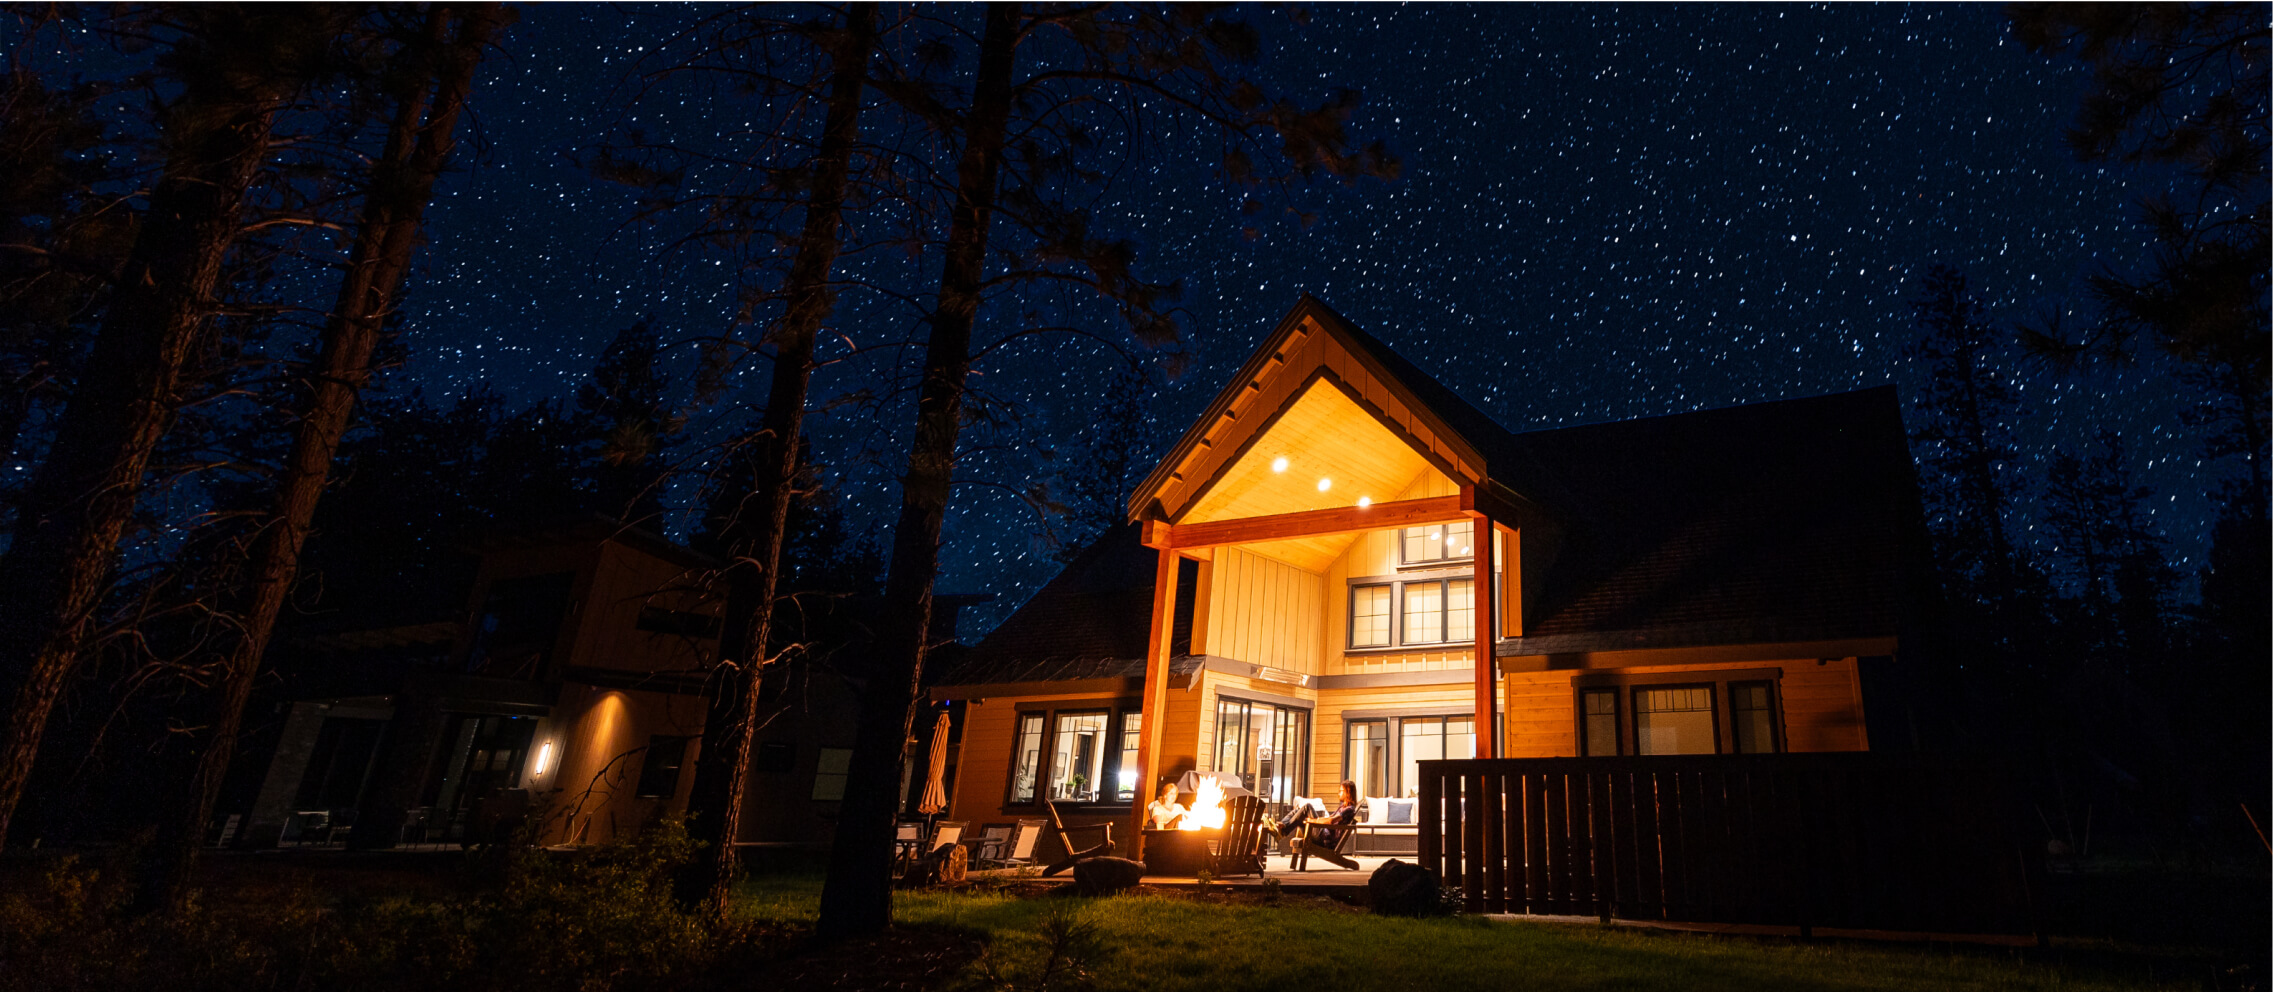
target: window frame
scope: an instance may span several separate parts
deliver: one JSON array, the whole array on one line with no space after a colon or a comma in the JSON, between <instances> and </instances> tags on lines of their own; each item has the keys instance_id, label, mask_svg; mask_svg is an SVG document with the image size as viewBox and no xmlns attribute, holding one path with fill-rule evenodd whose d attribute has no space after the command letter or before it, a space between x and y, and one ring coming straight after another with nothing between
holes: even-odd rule
<instances>
[{"instance_id":1,"label":"window frame","mask_svg":"<svg viewBox=\"0 0 2273 992\"><path fill-rule=\"evenodd\" d=\"M1296 749L1300 756L1300 765L1295 775L1285 777L1293 782L1292 790L1295 797L1315 786L1311 779L1316 728L1316 707L1268 699L1261 699L1235 692L1216 692L1215 732L1212 738L1211 771L1232 771L1245 777L1255 777L1258 786L1266 785L1260 778L1260 769L1234 770L1221 767L1223 740L1222 726L1226 704L1244 707L1242 734L1248 744L1239 752L1243 757L1253 754L1256 710L1263 707L1301 713L1300 741ZM1266 787L1251 789L1268 802L1282 801L1269 795ZM1274 754L1282 754L1286 751L1278 747L1279 740L1273 739ZM1275 716L1272 725L1277 726Z\"/></svg>"},{"instance_id":2,"label":"window frame","mask_svg":"<svg viewBox=\"0 0 2273 992\"><path fill-rule=\"evenodd\" d=\"M1344 727L1343 779L1354 780L1350 772L1349 726L1355 723L1378 723L1384 727L1385 743L1384 785L1389 790L1383 798L1410 798L1406 793L1408 786L1402 780L1404 761L1404 725L1409 721L1433 721L1466 720L1470 723L1471 755L1478 735L1483 733L1472 709L1451 711L1427 707L1368 708L1345 710L1340 719ZM1360 783L1361 798L1372 797Z\"/></svg>"},{"instance_id":3,"label":"window frame","mask_svg":"<svg viewBox=\"0 0 2273 992\"><path fill-rule=\"evenodd\" d=\"M1785 753L1786 747L1782 700L1777 680L1747 679L1726 681L1725 686L1728 697L1728 714L1731 754L1772 754ZM1764 708L1767 714L1768 749L1763 751L1744 751L1737 721L1739 710L1735 693L1739 688L1761 687L1767 694L1767 704Z\"/></svg>"},{"instance_id":4,"label":"window frame","mask_svg":"<svg viewBox=\"0 0 2273 992\"><path fill-rule=\"evenodd\" d=\"M1401 583L1393 580L1354 582L1350 583L1346 598L1345 621L1345 650L1366 651L1394 649L1400 646L1401 622ZM1382 588L1387 590L1386 615L1387 624L1382 644L1359 644L1354 640L1357 627L1356 599L1360 589Z\"/></svg>"},{"instance_id":5,"label":"window frame","mask_svg":"<svg viewBox=\"0 0 2273 992\"><path fill-rule=\"evenodd\" d=\"M1344 728L1343 757L1341 780L1355 782L1361 796L1366 795L1366 783L1358 780L1354 758L1356 751L1353 729L1361 724L1379 728L1382 757L1379 766L1384 789L1388 789L1397 769L1395 736L1392 732L1395 718L1384 716L1347 718L1342 720Z\"/></svg>"},{"instance_id":6,"label":"window frame","mask_svg":"<svg viewBox=\"0 0 2273 992\"><path fill-rule=\"evenodd\" d=\"M1727 743L1722 723L1726 713L1721 699L1727 683L1710 681L1692 681L1688 682L1639 684L1628 687L1625 693L1633 715L1634 756L1667 756L1663 755L1644 755L1640 748L1640 733L1643 711L1640 704L1643 693L1649 692L1700 689L1706 692L1707 700L1707 721L1713 732L1713 746L1709 752L1682 752L1691 753L1724 754ZM1664 711L1669 712L1694 712L1690 711Z\"/></svg>"},{"instance_id":7,"label":"window frame","mask_svg":"<svg viewBox=\"0 0 2273 992\"><path fill-rule=\"evenodd\" d=\"M1100 780L1115 784L1115 790L1097 789L1103 798L1087 802L1056 800L1061 808L1106 811L1130 809L1145 797L1144 783L1137 783L1129 800L1111 798L1116 789L1121 765L1124 726L1128 717L1142 715L1142 698L1122 697L1091 697L1087 698L1021 703L1014 706L1012 744L1005 776L1002 809L1045 809L1055 771L1055 742L1059 714L1072 715L1103 712L1107 715ZM1042 718L1041 740L1032 795L1022 799L1016 794L1020 727L1030 715Z\"/></svg>"},{"instance_id":8,"label":"window frame","mask_svg":"<svg viewBox=\"0 0 2273 992\"><path fill-rule=\"evenodd\" d=\"M1629 755L1632 751L1628 744L1624 716L1625 708L1621 703L1622 693L1619 687L1607 685L1577 687L1576 692L1576 748L1581 757L1616 757ZM1589 695L1606 696L1611 702L1609 716L1611 720L1613 752L1606 755L1592 754L1589 750L1590 735L1587 720L1591 715L1586 709L1586 702Z\"/></svg>"},{"instance_id":9,"label":"window frame","mask_svg":"<svg viewBox=\"0 0 2273 992\"><path fill-rule=\"evenodd\" d=\"M1446 575L1430 578L1420 578L1392 583L1397 587L1394 597L1394 647L1435 647L1473 644L1475 604L1473 576ZM1405 621L1409 614L1406 599L1410 588L1432 586L1438 588L1437 627L1441 636L1438 640L1418 641L1409 638ZM1470 629L1467 637L1454 636L1451 620L1454 610L1450 587L1453 583L1467 583L1470 587L1468 595L1469 599Z\"/></svg>"},{"instance_id":10,"label":"window frame","mask_svg":"<svg viewBox=\"0 0 2273 992\"><path fill-rule=\"evenodd\" d=\"M1426 524L1395 529L1398 564L1402 567L1423 567L1432 568L1473 561L1475 541L1473 520L1463 521L1445 521L1434 524ZM1464 524L1470 528L1469 554L1456 557L1423 558L1417 559L1409 557L1407 553L1407 533L1413 531L1424 531L1430 527L1446 528ZM1444 547L1449 548L1451 542L1448 538L1444 540Z\"/></svg>"},{"instance_id":11,"label":"window frame","mask_svg":"<svg viewBox=\"0 0 2273 992\"><path fill-rule=\"evenodd\" d=\"M1095 799L1085 801L1051 798L1056 788L1058 770L1055 766L1061 739L1068 732L1065 726L1067 719L1101 715L1105 718L1097 733L1095 764L1097 769L1096 794L1101 793L1103 783L1117 777L1120 734L1116 732L1122 715L1107 705L1052 710L1046 725L1045 765L1051 773L1039 782L1045 801L1070 805L1093 806L1101 804Z\"/></svg>"},{"instance_id":12,"label":"window frame","mask_svg":"<svg viewBox=\"0 0 2273 992\"><path fill-rule=\"evenodd\" d=\"M1584 693L1609 689L1617 693L1619 755L1640 756L1638 731L1639 723L1633 690L1640 688L1711 688L1716 754L1737 754L1730 693L1732 686L1765 683L1769 691L1770 720L1776 751L1755 753L1786 753L1789 747L1781 686L1784 670L1780 667L1750 666L1632 674L1610 671L1574 675L1571 685L1575 753L1584 753Z\"/></svg>"}]
</instances>

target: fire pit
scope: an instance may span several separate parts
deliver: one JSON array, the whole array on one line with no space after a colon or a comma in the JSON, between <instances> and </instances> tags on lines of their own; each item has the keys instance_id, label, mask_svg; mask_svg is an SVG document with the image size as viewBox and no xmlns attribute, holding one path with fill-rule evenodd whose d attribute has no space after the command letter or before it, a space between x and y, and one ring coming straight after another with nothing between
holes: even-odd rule
<instances>
[{"instance_id":1,"label":"fire pit","mask_svg":"<svg viewBox=\"0 0 2273 992\"><path fill-rule=\"evenodd\" d=\"M1152 876L1191 877L1207 866L1210 857L1222 836L1227 815L1223 805L1227 795L1215 777L1202 777L1195 782L1189 811L1170 829L1144 829L1141 833L1141 860L1146 864L1146 874Z\"/></svg>"}]
</instances>

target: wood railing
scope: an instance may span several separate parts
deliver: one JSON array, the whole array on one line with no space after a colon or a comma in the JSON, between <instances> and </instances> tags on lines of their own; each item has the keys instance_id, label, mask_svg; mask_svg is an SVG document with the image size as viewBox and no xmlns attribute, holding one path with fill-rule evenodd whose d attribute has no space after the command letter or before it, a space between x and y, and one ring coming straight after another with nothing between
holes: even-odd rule
<instances>
[{"instance_id":1,"label":"wood railing","mask_svg":"<svg viewBox=\"0 0 2273 992\"><path fill-rule=\"evenodd\" d=\"M2030 860L2007 813L2012 804L1995 774L1920 757L1861 753L1420 761L1420 861L1461 890L1468 911L1780 925L1938 932L2031 933Z\"/></svg>"}]
</instances>

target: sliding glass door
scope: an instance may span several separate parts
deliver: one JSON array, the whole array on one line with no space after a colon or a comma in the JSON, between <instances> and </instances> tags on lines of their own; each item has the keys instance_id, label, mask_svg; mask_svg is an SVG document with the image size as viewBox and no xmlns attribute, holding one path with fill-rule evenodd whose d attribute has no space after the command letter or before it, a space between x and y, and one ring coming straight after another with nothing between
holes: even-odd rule
<instances>
[{"instance_id":1,"label":"sliding glass door","mask_svg":"<svg viewBox=\"0 0 2273 992\"><path fill-rule=\"evenodd\" d=\"M1214 769L1239 774L1242 785L1271 803L1287 803L1307 789L1310 710L1219 696Z\"/></svg>"}]
</instances>

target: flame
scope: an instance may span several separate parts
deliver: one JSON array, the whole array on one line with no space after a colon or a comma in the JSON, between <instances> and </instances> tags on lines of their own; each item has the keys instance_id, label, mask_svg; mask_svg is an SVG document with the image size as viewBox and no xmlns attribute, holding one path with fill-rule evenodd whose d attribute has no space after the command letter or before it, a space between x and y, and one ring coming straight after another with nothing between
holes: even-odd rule
<instances>
[{"instance_id":1,"label":"flame","mask_svg":"<svg viewBox=\"0 0 2273 992\"><path fill-rule=\"evenodd\" d=\"M1194 791L1189 813L1180 820L1179 830L1195 831L1203 829L1220 829L1226 824L1227 813L1223 806L1225 798L1221 786L1213 776L1200 778Z\"/></svg>"}]
</instances>

